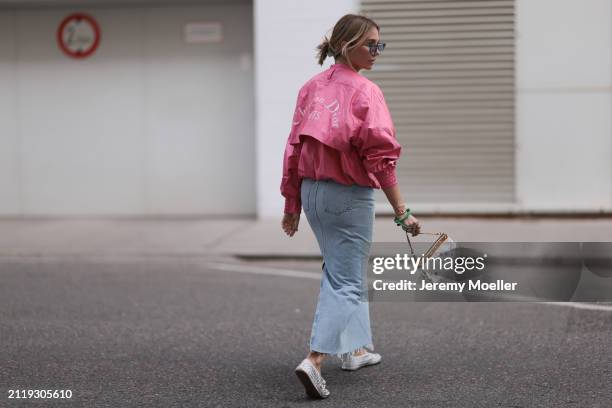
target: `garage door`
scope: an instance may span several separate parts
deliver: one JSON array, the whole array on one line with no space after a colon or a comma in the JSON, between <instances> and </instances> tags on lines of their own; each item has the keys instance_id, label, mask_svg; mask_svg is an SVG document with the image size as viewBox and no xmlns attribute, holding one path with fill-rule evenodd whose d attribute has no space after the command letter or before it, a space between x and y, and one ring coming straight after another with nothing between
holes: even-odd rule
<instances>
[{"instance_id":1,"label":"garage door","mask_svg":"<svg viewBox=\"0 0 612 408\"><path fill-rule=\"evenodd\" d=\"M395 1L385 0L363 0L362 7L364 14L373 17L381 27L381 38L388 46L374 70L365 74L381 86L393 116L398 136L404 150L398 169L400 184L407 201L421 210L465 211L484 211L504 208L514 202L514 154L515 150L514 127L514 1L414 0ZM378 198L384 202L382 193Z\"/></svg>"}]
</instances>

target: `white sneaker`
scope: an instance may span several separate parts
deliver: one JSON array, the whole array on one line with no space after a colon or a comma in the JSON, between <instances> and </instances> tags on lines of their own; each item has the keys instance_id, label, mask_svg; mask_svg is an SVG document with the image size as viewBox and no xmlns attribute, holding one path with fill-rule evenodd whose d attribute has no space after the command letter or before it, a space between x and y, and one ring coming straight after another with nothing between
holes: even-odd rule
<instances>
[{"instance_id":1,"label":"white sneaker","mask_svg":"<svg viewBox=\"0 0 612 408\"><path fill-rule=\"evenodd\" d=\"M307 394L312 398L327 398L330 393L327 389L325 381L319 372L307 357L296 367L295 372L298 378L305 388Z\"/></svg>"},{"instance_id":2,"label":"white sneaker","mask_svg":"<svg viewBox=\"0 0 612 408\"><path fill-rule=\"evenodd\" d=\"M371 353L366 351L364 354L357 356L350 354L342 359L343 363L341 369L351 371L357 370L363 367L373 365L380 363L381 359L381 355L376 353Z\"/></svg>"}]
</instances>

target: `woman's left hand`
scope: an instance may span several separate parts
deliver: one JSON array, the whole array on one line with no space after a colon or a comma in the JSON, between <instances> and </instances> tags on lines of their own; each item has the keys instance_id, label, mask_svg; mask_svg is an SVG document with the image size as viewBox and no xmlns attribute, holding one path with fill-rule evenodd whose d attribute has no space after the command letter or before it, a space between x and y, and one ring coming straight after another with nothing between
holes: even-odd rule
<instances>
[{"instance_id":1,"label":"woman's left hand","mask_svg":"<svg viewBox=\"0 0 612 408\"><path fill-rule=\"evenodd\" d=\"M299 220L300 218L300 214L284 214L282 221L282 228L287 235L291 237L298 231Z\"/></svg>"}]
</instances>

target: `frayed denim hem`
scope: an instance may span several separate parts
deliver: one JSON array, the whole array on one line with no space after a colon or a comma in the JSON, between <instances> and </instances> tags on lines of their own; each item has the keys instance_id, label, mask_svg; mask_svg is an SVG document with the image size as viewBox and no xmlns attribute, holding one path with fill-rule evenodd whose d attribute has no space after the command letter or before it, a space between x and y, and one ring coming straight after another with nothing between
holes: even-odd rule
<instances>
[{"instance_id":1,"label":"frayed denim hem","mask_svg":"<svg viewBox=\"0 0 612 408\"><path fill-rule=\"evenodd\" d=\"M365 349L369 352L373 352L374 348L373 344L369 343L370 344L363 345L354 349L346 351L343 350L339 351L320 351L324 349L322 349L315 347L310 348L311 352L316 352L324 354L332 355L339 358L343 360L357 351L361 349Z\"/></svg>"}]
</instances>

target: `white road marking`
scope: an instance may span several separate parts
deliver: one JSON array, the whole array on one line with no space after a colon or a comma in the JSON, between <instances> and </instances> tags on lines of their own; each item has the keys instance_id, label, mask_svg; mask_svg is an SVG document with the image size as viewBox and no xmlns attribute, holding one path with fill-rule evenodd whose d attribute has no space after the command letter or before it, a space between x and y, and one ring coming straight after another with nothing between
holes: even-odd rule
<instances>
[{"instance_id":1,"label":"white road marking","mask_svg":"<svg viewBox=\"0 0 612 408\"><path fill-rule=\"evenodd\" d=\"M612 305L598 304L585 303L569 302L542 302L543 304L547 304L556 306L571 307L578 309L588 310L607 311L612 311Z\"/></svg>"},{"instance_id":2,"label":"white road marking","mask_svg":"<svg viewBox=\"0 0 612 408\"><path fill-rule=\"evenodd\" d=\"M320 280L322 275L319 273L291 270L269 268L235 264L211 263L204 264L209 268L217 270L235 272L265 275L280 276L311 279Z\"/></svg>"},{"instance_id":3,"label":"white road marking","mask_svg":"<svg viewBox=\"0 0 612 408\"><path fill-rule=\"evenodd\" d=\"M215 263L206 263L205 266L211 269L223 271L245 273L262 275L279 276L320 280L321 278L321 274L317 273L293 270L271 268L237 264ZM534 302L537 304L541 304L565 307L569 307L586 310L607 311L612 311L612 305L595 304L571 302Z\"/></svg>"}]
</instances>

